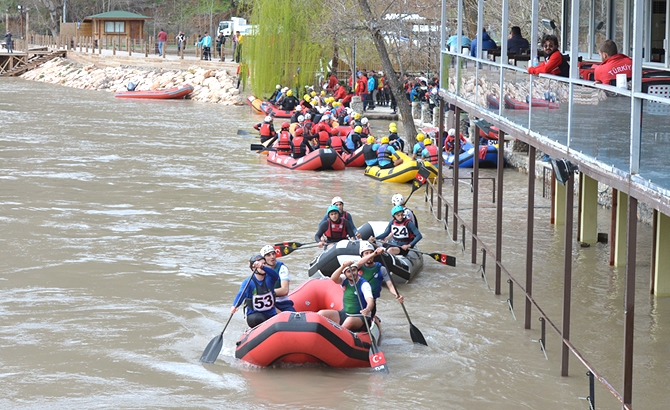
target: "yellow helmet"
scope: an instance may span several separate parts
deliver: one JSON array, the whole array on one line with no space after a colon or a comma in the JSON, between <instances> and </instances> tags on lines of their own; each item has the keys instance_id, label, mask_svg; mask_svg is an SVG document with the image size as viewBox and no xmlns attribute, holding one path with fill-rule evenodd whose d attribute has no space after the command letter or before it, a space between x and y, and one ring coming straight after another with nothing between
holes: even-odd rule
<instances>
[{"instance_id":1,"label":"yellow helmet","mask_svg":"<svg viewBox=\"0 0 670 410\"><path fill-rule=\"evenodd\" d=\"M356 133L360 133L362 132L362 128L361 126L357 126L354 128L354 132Z\"/></svg>"},{"instance_id":2,"label":"yellow helmet","mask_svg":"<svg viewBox=\"0 0 670 410\"><path fill-rule=\"evenodd\" d=\"M355 113L354 116L354 120L359 120L361 118L361 114L359 113Z\"/></svg>"},{"instance_id":3,"label":"yellow helmet","mask_svg":"<svg viewBox=\"0 0 670 410\"><path fill-rule=\"evenodd\" d=\"M321 96L325 96L326 95L326 91L324 90L323 89L320 93Z\"/></svg>"},{"instance_id":4,"label":"yellow helmet","mask_svg":"<svg viewBox=\"0 0 670 410\"><path fill-rule=\"evenodd\" d=\"M286 94L288 96L292 96L293 94L292 90L288 90Z\"/></svg>"},{"instance_id":5,"label":"yellow helmet","mask_svg":"<svg viewBox=\"0 0 670 410\"><path fill-rule=\"evenodd\" d=\"M309 94L305 94L303 97L304 100L308 102L311 100L309 99L311 99Z\"/></svg>"},{"instance_id":6,"label":"yellow helmet","mask_svg":"<svg viewBox=\"0 0 670 410\"><path fill-rule=\"evenodd\" d=\"M419 133L416 138L417 141L419 142L424 141L425 135L423 133Z\"/></svg>"},{"instance_id":7,"label":"yellow helmet","mask_svg":"<svg viewBox=\"0 0 670 410\"><path fill-rule=\"evenodd\" d=\"M388 144L389 142L389 138L386 136L385 136L381 138L381 144Z\"/></svg>"},{"instance_id":8,"label":"yellow helmet","mask_svg":"<svg viewBox=\"0 0 670 410\"><path fill-rule=\"evenodd\" d=\"M389 132L394 133L398 132L397 131L397 128L395 127L390 127L389 130Z\"/></svg>"},{"instance_id":9,"label":"yellow helmet","mask_svg":"<svg viewBox=\"0 0 670 410\"><path fill-rule=\"evenodd\" d=\"M315 91L313 91L309 94L313 97L317 95Z\"/></svg>"},{"instance_id":10,"label":"yellow helmet","mask_svg":"<svg viewBox=\"0 0 670 410\"><path fill-rule=\"evenodd\" d=\"M432 143L431 139L429 138L425 138L423 142L424 142L424 145L431 145Z\"/></svg>"},{"instance_id":11,"label":"yellow helmet","mask_svg":"<svg viewBox=\"0 0 670 410\"><path fill-rule=\"evenodd\" d=\"M369 136L367 139L367 143L370 144L374 143L375 141L375 137L373 136Z\"/></svg>"},{"instance_id":12,"label":"yellow helmet","mask_svg":"<svg viewBox=\"0 0 670 410\"><path fill-rule=\"evenodd\" d=\"M393 122L389 124L389 131L392 128L396 128L397 130L397 124L394 122Z\"/></svg>"}]
</instances>

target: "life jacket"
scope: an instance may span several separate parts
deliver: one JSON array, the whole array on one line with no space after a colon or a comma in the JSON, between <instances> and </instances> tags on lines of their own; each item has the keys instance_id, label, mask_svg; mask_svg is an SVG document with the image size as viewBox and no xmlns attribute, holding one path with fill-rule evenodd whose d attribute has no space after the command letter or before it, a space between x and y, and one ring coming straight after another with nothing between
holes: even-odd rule
<instances>
[{"instance_id":1,"label":"life jacket","mask_svg":"<svg viewBox=\"0 0 670 410\"><path fill-rule=\"evenodd\" d=\"M261 126L259 132L260 130L260 136L263 137L273 137L275 133L273 127L271 123L264 122Z\"/></svg>"},{"instance_id":2,"label":"life jacket","mask_svg":"<svg viewBox=\"0 0 670 410\"><path fill-rule=\"evenodd\" d=\"M399 222L394 218L391 229L393 236L393 240L397 243L407 244L411 243L415 236L408 227L408 225L411 221L405 217L402 222Z\"/></svg>"},{"instance_id":3,"label":"life jacket","mask_svg":"<svg viewBox=\"0 0 670 410\"><path fill-rule=\"evenodd\" d=\"M365 136L366 139L369 134L370 134L370 130L368 125L364 125L366 126L362 126L361 136Z\"/></svg>"},{"instance_id":4,"label":"life jacket","mask_svg":"<svg viewBox=\"0 0 670 410\"><path fill-rule=\"evenodd\" d=\"M432 164L438 164L438 149L436 145L429 145L424 148L428 151L430 155L429 160Z\"/></svg>"},{"instance_id":5,"label":"life jacket","mask_svg":"<svg viewBox=\"0 0 670 410\"><path fill-rule=\"evenodd\" d=\"M374 159L375 163L377 160L377 152L375 152L373 148L373 144L366 144L363 148L363 153L366 164L370 165Z\"/></svg>"},{"instance_id":6,"label":"life jacket","mask_svg":"<svg viewBox=\"0 0 670 410\"><path fill-rule=\"evenodd\" d=\"M391 154L389 150L389 145L387 144L383 144L378 148L377 153L377 158L381 165L381 161L392 162Z\"/></svg>"},{"instance_id":7,"label":"life jacket","mask_svg":"<svg viewBox=\"0 0 670 410\"><path fill-rule=\"evenodd\" d=\"M284 266L283 262L279 261L276 261L276 265L271 269L274 269L278 274L283 264ZM281 288L281 278L279 278L275 283L274 289L278 289Z\"/></svg>"},{"instance_id":8,"label":"life jacket","mask_svg":"<svg viewBox=\"0 0 670 410\"><path fill-rule=\"evenodd\" d=\"M321 148L324 148L328 146L330 138L330 134L327 131L323 130L318 132L319 138L319 144Z\"/></svg>"},{"instance_id":9,"label":"life jacket","mask_svg":"<svg viewBox=\"0 0 670 410\"><path fill-rule=\"evenodd\" d=\"M304 139L302 135L294 137L292 141L293 147L292 154L293 158L299 158L305 155L303 148L303 143Z\"/></svg>"},{"instance_id":10,"label":"life jacket","mask_svg":"<svg viewBox=\"0 0 670 410\"><path fill-rule=\"evenodd\" d=\"M279 134L279 139L278 137L276 148L278 152L283 154L287 154L291 152L290 139L290 134L287 130L282 130Z\"/></svg>"},{"instance_id":11,"label":"life jacket","mask_svg":"<svg viewBox=\"0 0 670 410\"><path fill-rule=\"evenodd\" d=\"M342 139L338 136L340 135L335 135L330 138L330 144L329 142L330 147L334 149L337 153L341 154L343 151L343 146Z\"/></svg>"},{"instance_id":12,"label":"life jacket","mask_svg":"<svg viewBox=\"0 0 670 410\"><path fill-rule=\"evenodd\" d=\"M360 315L360 311L367 307L367 302L363 296L362 285L366 281L360 277L355 285L351 285L348 279L344 280L341 285L344 290L343 301L343 308L347 314L356 315ZM358 276L358 273L354 274Z\"/></svg>"},{"instance_id":13,"label":"life jacket","mask_svg":"<svg viewBox=\"0 0 670 410\"><path fill-rule=\"evenodd\" d=\"M252 275L253 289L252 291L251 304L247 306L247 315L253 312L267 312L271 314L275 312L274 308L276 296L273 288L269 287L266 279L260 281L256 279L255 275Z\"/></svg>"},{"instance_id":14,"label":"life jacket","mask_svg":"<svg viewBox=\"0 0 670 410\"><path fill-rule=\"evenodd\" d=\"M334 222L328 217L328 229L324 233L328 240L328 242L337 242L348 237L345 221L341 216L338 222Z\"/></svg>"},{"instance_id":15,"label":"life jacket","mask_svg":"<svg viewBox=\"0 0 670 410\"><path fill-rule=\"evenodd\" d=\"M447 151L451 152L452 151L454 147L455 137L450 135L446 138L444 147ZM461 133L460 135L461 147L467 142L463 135Z\"/></svg>"},{"instance_id":16,"label":"life jacket","mask_svg":"<svg viewBox=\"0 0 670 410\"><path fill-rule=\"evenodd\" d=\"M380 297L381 290L383 279L383 275L381 271L382 264L379 262L375 262L372 268L370 268L364 265L359 269L362 273L362 277L370 284L372 290L373 296L376 299Z\"/></svg>"}]
</instances>

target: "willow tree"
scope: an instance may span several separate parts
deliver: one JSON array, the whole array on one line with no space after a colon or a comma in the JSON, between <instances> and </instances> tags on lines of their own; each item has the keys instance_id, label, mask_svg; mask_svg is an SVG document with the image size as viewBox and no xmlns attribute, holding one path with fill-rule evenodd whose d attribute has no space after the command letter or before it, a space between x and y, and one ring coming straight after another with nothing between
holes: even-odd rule
<instances>
[{"instance_id":1,"label":"willow tree","mask_svg":"<svg viewBox=\"0 0 670 410\"><path fill-rule=\"evenodd\" d=\"M323 3L317 0L255 0L251 21L257 28L254 33L244 38L243 57L249 65L251 86L254 93L260 95L271 92L277 83L295 89L300 93L299 86L315 83L315 75L323 70L324 47L312 39L311 32L314 28L314 21L319 21L323 8Z\"/></svg>"}]
</instances>

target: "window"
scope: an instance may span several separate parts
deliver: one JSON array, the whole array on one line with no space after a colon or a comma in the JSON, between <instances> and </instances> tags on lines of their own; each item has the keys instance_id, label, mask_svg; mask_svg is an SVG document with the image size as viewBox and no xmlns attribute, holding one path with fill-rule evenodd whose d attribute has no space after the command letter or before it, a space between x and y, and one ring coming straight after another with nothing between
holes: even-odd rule
<instances>
[{"instance_id":1,"label":"window","mask_svg":"<svg viewBox=\"0 0 670 410\"><path fill-rule=\"evenodd\" d=\"M120 22L106 21L105 24L105 32L108 33L124 33L125 31L125 22Z\"/></svg>"}]
</instances>

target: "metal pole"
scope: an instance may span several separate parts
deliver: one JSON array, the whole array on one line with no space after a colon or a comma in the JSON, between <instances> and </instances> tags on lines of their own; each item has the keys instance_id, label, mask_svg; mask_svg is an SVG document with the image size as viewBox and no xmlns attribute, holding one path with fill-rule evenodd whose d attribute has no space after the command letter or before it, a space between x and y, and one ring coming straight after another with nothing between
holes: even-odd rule
<instances>
[{"instance_id":1,"label":"metal pole","mask_svg":"<svg viewBox=\"0 0 670 410\"><path fill-rule=\"evenodd\" d=\"M532 284L534 240L534 202L535 180L535 159L536 151L534 146L529 146L528 185L528 191L527 222L526 220L527 228L526 235L527 239L526 244L526 292L528 296L532 296ZM529 298L525 298L525 320L524 325L525 329L531 329L531 303Z\"/></svg>"},{"instance_id":2,"label":"metal pole","mask_svg":"<svg viewBox=\"0 0 670 410\"><path fill-rule=\"evenodd\" d=\"M570 341L571 293L572 267L573 233L573 225L574 177L574 173L570 173L569 179L566 184L565 211L564 248L564 261L563 304L563 315L562 336L566 341ZM570 351L566 343L562 343L562 354L561 375L567 378L568 374Z\"/></svg>"}]
</instances>

